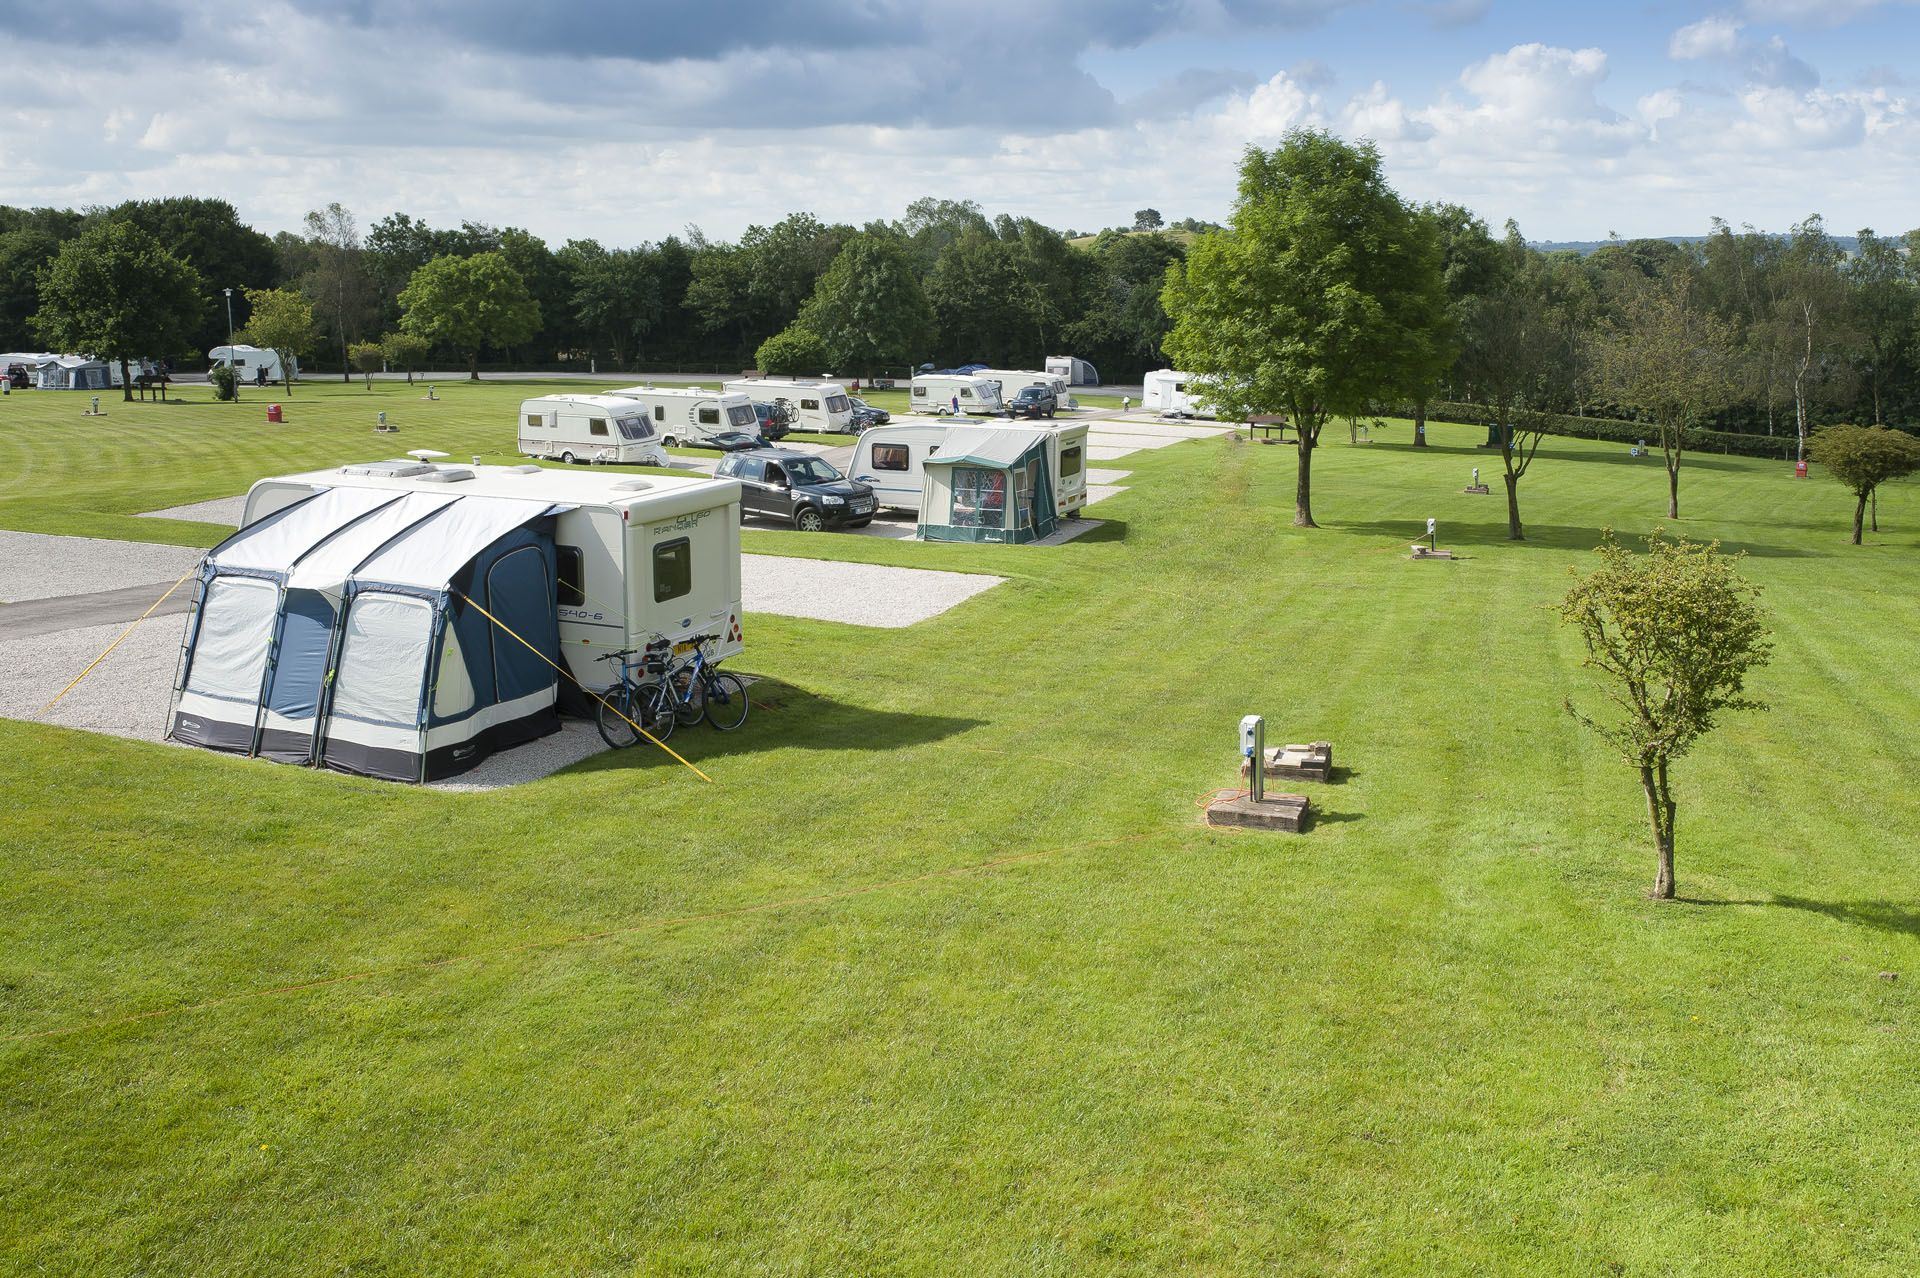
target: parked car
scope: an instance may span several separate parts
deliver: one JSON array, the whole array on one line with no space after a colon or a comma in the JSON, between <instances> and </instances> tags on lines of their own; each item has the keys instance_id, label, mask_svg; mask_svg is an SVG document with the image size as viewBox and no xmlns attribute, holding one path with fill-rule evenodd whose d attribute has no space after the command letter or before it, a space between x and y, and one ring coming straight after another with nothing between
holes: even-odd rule
<instances>
[{"instance_id":1,"label":"parked car","mask_svg":"<svg viewBox=\"0 0 1920 1278\"><path fill-rule=\"evenodd\" d=\"M787 521L800 531L819 531L826 528L863 527L871 522L877 505L873 488L848 479L833 465L814 455L787 449L769 448L729 453L719 461L715 475L740 481L742 513Z\"/></svg>"},{"instance_id":2,"label":"parked car","mask_svg":"<svg viewBox=\"0 0 1920 1278\"><path fill-rule=\"evenodd\" d=\"M884 425L890 423L890 415L887 411L870 405L858 396L849 396L853 409L853 423L857 433L877 425Z\"/></svg>"},{"instance_id":3,"label":"parked car","mask_svg":"<svg viewBox=\"0 0 1920 1278\"><path fill-rule=\"evenodd\" d=\"M32 385L32 379L25 366L16 363L8 366L5 371L4 377L11 387L17 389L29 389Z\"/></svg>"},{"instance_id":4,"label":"parked car","mask_svg":"<svg viewBox=\"0 0 1920 1278\"><path fill-rule=\"evenodd\" d=\"M769 440L778 440L789 433L791 426L791 411L784 406L762 401L755 401L753 405L758 423L758 434Z\"/></svg>"},{"instance_id":5,"label":"parked car","mask_svg":"<svg viewBox=\"0 0 1920 1278\"><path fill-rule=\"evenodd\" d=\"M1042 385L1030 385L1021 389L1005 406L1008 417L1022 416L1029 418L1054 418L1058 407L1057 397L1051 387Z\"/></svg>"},{"instance_id":6,"label":"parked car","mask_svg":"<svg viewBox=\"0 0 1920 1278\"><path fill-rule=\"evenodd\" d=\"M769 440L759 435L735 431L728 431L701 438L689 438L681 446L730 452L769 447Z\"/></svg>"}]
</instances>

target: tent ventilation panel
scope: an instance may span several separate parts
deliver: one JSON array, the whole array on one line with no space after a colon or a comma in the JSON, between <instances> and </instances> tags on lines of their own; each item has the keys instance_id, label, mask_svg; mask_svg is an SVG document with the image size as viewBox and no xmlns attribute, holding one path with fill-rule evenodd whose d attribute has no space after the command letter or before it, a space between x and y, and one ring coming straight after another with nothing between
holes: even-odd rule
<instances>
[{"instance_id":1,"label":"tent ventilation panel","mask_svg":"<svg viewBox=\"0 0 1920 1278\"><path fill-rule=\"evenodd\" d=\"M470 480L474 477L472 470L463 468L432 468L429 473L419 476L422 482L447 483L455 483Z\"/></svg>"}]
</instances>

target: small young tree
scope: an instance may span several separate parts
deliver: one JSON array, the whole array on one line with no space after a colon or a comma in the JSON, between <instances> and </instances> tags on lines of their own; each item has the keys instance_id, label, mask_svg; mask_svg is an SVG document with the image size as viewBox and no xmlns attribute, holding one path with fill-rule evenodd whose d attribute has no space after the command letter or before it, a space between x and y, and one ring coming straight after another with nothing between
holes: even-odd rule
<instances>
[{"instance_id":1,"label":"small young tree","mask_svg":"<svg viewBox=\"0 0 1920 1278\"><path fill-rule=\"evenodd\" d=\"M384 353L381 344L377 342L358 342L351 345L348 353L353 366L364 375L366 387L370 391L372 373L380 370L384 360Z\"/></svg>"},{"instance_id":2,"label":"small young tree","mask_svg":"<svg viewBox=\"0 0 1920 1278\"><path fill-rule=\"evenodd\" d=\"M1671 899L1675 892L1675 808L1669 784L1669 766L1712 728L1719 712L1767 708L1742 694L1748 671L1768 661L1771 645L1755 587L1739 576L1734 561L1718 553L1718 542L1701 545L1667 538L1657 527L1648 538L1646 556L1633 555L1606 530L1598 550L1602 567L1575 583L1559 607L1563 622L1578 626L1588 653L1582 665L1601 670L1610 680L1604 694L1623 714L1615 721L1601 724L1565 702L1568 712L1606 739L1641 776L1658 863L1652 898Z\"/></svg>"},{"instance_id":3,"label":"small young tree","mask_svg":"<svg viewBox=\"0 0 1920 1278\"><path fill-rule=\"evenodd\" d=\"M1879 484L1920 471L1920 441L1904 432L1880 426L1863 428L1849 425L1831 426L1816 433L1808 445L1809 459L1824 468L1858 498L1850 542L1860 546L1865 511Z\"/></svg>"},{"instance_id":4,"label":"small young tree","mask_svg":"<svg viewBox=\"0 0 1920 1278\"><path fill-rule=\"evenodd\" d=\"M409 385L413 383L414 372L425 360L430 350L430 343L425 339L405 332L391 332L381 336L380 345L383 356L389 367L400 367L406 371Z\"/></svg>"},{"instance_id":5,"label":"small young tree","mask_svg":"<svg viewBox=\"0 0 1920 1278\"><path fill-rule=\"evenodd\" d=\"M274 350L279 357L284 385L290 398L294 372L294 360L299 353L313 348L319 339L310 303L299 291L290 289L264 290L247 289L246 294L252 315L237 338L243 343Z\"/></svg>"}]
</instances>

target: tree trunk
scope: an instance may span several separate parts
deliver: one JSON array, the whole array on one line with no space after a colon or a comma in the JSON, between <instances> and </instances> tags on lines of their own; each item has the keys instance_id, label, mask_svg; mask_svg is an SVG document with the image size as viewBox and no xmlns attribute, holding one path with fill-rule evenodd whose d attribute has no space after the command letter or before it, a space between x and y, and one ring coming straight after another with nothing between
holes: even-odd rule
<instances>
[{"instance_id":1,"label":"tree trunk","mask_svg":"<svg viewBox=\"0 0 1920 1278\"><path fill-rule=\"evenodd\" d=\"M293 381L293 366L291 354L283 351L279 352L283 379L283 386L289 399L291 398Z\"/></svg>"},{"instance_id":2,"label":"tree trunk","mask_svg":"<svg viewBox=\"0 0 1920 1278\"><path fill-rule=\"evenodd\" d=\"M1656 767L1642 766L1640 772L1648 803L1648 815L1657 855L1656 880L1648 896L1657 900L1671 900L1675 894L1674 845L1674 809L1667 790L1665 762Z\"/></svg>"},{"instance_id":3,"label":"tree trunk","mask_svg":"<svg viewBox=\"0 0 1920 1278\"><path fill-rule=\"evenodd\" d=\"M1415 404L1413 443L1415 447L1427 447L1426 426L1427 402L1423 399Z\"/></svg>"},{"instance_id":4,"label":"tree trunk","mask_svg":"<svg viewBox=\"0 0 1920 1278\"><path fill-rule=\"evenodd\" d=\"M1870 518L1872 531L1878 533L1877 518L1877 486L1870 491Z\"/></svg>"},{"instance_id":5,"label":"tree trunk","mask_svg":"<svg viewBox=\"0 0 1920 1278\"><path fill-rule=\"evenodd\" d=\"M412 366L408 366L407 371L407 378L409 386L413 385L414 381Z\"/></svg>"},{"instance_id":6,"label":"tree trunk","mask_svg":"<svg viewBox=\"0 0 1920 1278\"><path fill-rule=\"evenodd\" d=\"M1506 484L1509 526L1509 541L1524 541L1524 536L1517 499L1517 487L1519 476L1510 472L1504 476Z\"/></svg>"},{"instance_id":7,"label":"tree trunk","mask_svg":"<svg viewBox=\"0 0 1920 1278\"><path fill-rule=\"evenodd\" d=\"M130 374L129 362L126 356L122 355L119 360L122 376L123 402L133 402L133 391Z\"/></svg>"},{"instance_id":8,"label":"tree trunk","mask_svg":"<svg viewBox=\"0 0 1920 1278\"><path fill-rule=\"evenodd\" d=\"M1292 524L1297 527L1318 527L1311 516L1310 471L1313 442L1308 432L1302 428L1299 433L1296 497L1296 513Z\"/></svg>"},{"instance_id":9,"label":"tree trunk","mask_svg":"<svg viewBox=\"0 0 1920 1278\"><path fill-rule=\"evenodd\" d=\"M1861 495L1857 502L1853 525L1851 544L1858 546L1862 544L1862 532L1864 516L1868 501L1867 496Z\"/></svg>"},{"instance_id":10,"label":"tree trunk","mask_svg":"<svg viewBox=\"0 0 1920 1278\"><path fill-rule=\"evenodd\" d=\"M470 352L470 380L476 382L480 380L477 369L478 355L477 348Z\"/></svg>"},{"instance_id":11,"label":"tree trunk","mask_svg":"<svg viewBox=\"0 0 1920 1278\"><path fill-rule=\"evenodd\" d=\"M1670 455L1667 462L1667 468L1669 479L1669 503L1667 513L1667 518L1679 518L1677 493L1678 489L1679 459L1678 455Z\"/></svg>"}]
</instances>

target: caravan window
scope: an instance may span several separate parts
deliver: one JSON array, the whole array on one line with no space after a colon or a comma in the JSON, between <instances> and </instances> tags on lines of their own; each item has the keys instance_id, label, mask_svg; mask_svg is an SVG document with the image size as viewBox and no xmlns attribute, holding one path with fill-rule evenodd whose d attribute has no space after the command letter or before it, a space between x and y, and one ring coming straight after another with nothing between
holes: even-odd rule
<instances>
[{"instance_id":1,"label":"caravan window","mask_svg":"<svg viewBox=\"0 0 1920 1278\"><path fill-rule=\"evenodd\" d=\"M801 401L801 407L803 411L819 411L820 405L818 399L809 399L803 398Z\"/></svg>"},{"instance_id":2,"label":"caravan window","mask_svg":"<svg viewBox=\"0 0 1920 1278\"><path fill-rule=\"evenodd\" d=\"M653 407L653 417L656 422L664 422L666 418L665 408L663 404L658 404Z\"/></svg>"},{"instance_id":3,"label":"caravan window","mask_svg":"<svg viewBox=\"0 0 1920 1278\"><path fill-rule=\"evenodd\" d=\"M698 413L698 422L703 425L718 425L720 421L718 408L699 408Z\"/></svg>"},{"instance_id":4,"label":"caravan window","mask_svg":"<svg viewBox=\"0 0 1920 1278\"><path fill-rule=\"evenodd\" d=\"M1069 478L1080 473L1082 468L1082 449L1078 446L1062 449L1060 455L1061 478Z\"/></svg>"},{"instance_id":5,"label":"caravan window","mask_svg":"<svg viewBox=\"0 0 1920 1278\"><path fill-rule=\"evenodd\" d=\"M644 416L633 415L615 419L623 437L629 440L644 440L654 436L651 425Z\"/></svg>"},{"instance_id":6,"label":"caravan window","mask_svg":"<svg viewBox=\"0 0 1920 1278\"><path fill-rule=\"evenodd\" d=\"M834 413L839 413L851 411L851 405L847 397L843 395L837 395L827 398L826 403L827 409Z\"/></svg>"},{"instance_id":7,"label":"caravan window","mask_svg":"<svg viewBox=\"0 0 1920 1278\"><path fill-rule=\"evenodd\" d=\"M609 433L607 421L603 418L589 418L589 432L592 437L606 437Z\"/></svg>"},{"instance_id":8,"label":"caravan window","mask_svg":"<svg viewBox=\"0 0 1920 1278\"><path fill-rule=\"evenodd\" d=\"M755 412L751 404L741 404L729 407L729 421L734 428L744 430L752 430L756 427L757 419Z\"/></svg>"},{"instance_id":9,"label":"caravan window","mask_svg":"<svg viewBox=\"0 0 1920 1278\"><path fill-rule=\"evenodd\" d=\"M875 470L904 471L910 470L908 446L895 444L876 444L873 449L872 463Z\"/></svg>"},{"instance_id":10,"label":"caravan window","mask_svg":"<svg viewBox=\"0 0 1920 1278\"><path fill-rule=\"evenodd\" d=\"M540 429L544 427L544 420L542 415L538 414L528 414L525 419L527 427L533 429Z\"/></svg>"},{"instance_id":11,"label":"caravan window","mask_svg":"<svg viewBox=\"0 0 1920 1278\"><path fill-rule=\"evenodd\" d=\"M556 592L558 603L562 606L581 606L585 604L583 554L579 547L556 544Z\"/></svg>"},{"instance_id":12,"label":"caravan window","mask_svg":"<svg viewBox=\"0 0 1920 1278\"><path fill-rule=\"evenodd\" d=\"M958 394L958 398L967 399L974 397L971 388L964 387L959 389Z\"/></svg>"},{"instance_id":13,"label":"caravan window","mask_svg":"<svg viewBox=\"0 0 1920 1278\"><path fill-rule=\"evenodd\" d=\"M918 398L926 398L928 394L928 389L924 386L917 385L912 387L912 396Z\"/></svg>"},{"instance_id":14,"label":"caravan window","mask_svg":"<svg viewBox=\"0 0 1920 1278\"><path fill-rule=\"evenodd\" d=\"M654 601L658 603L685 595L691 591L692 581L690 543L688 538L680 538L655 546L653 557Z\"/></svg>"}]
</instances>

